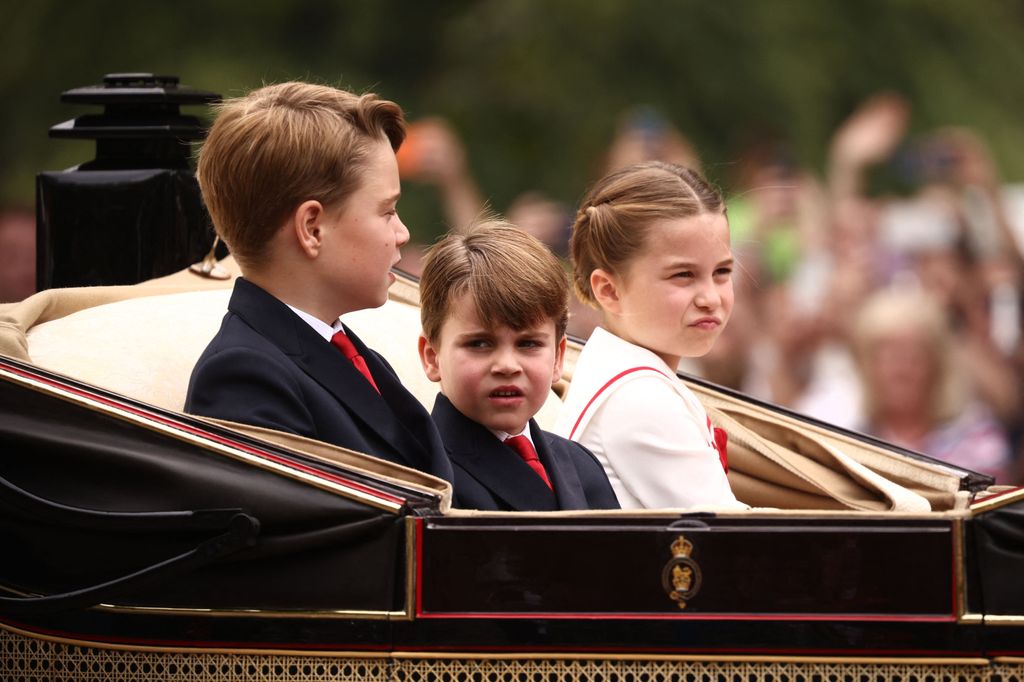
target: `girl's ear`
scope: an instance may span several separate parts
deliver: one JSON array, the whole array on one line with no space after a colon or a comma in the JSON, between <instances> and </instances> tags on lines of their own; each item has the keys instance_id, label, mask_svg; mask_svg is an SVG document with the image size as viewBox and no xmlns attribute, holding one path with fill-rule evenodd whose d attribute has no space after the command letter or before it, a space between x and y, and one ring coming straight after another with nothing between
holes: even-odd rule
<instances>
[{"instance_id":1,"label":"girl's ear","mask_svg":"<svg viewBox=\"0 0 1024 682\"><path fill-rule=\"evenodd\" d=\"M305 255L311 259L318 257L322 245L323 235L323 227L321 223L325 212L322 204L315 200L307 200L298 206L291 216L291 226L300 249Z\"/></svg>"},{"instance_id":2,"label":"girl's ear","mask_svg":"<svg viewBox=\"0 0 1024 682\"><path fill-rule=\"evenodd\" d=\"M602 309L610 313L617 314L621 312L621 306L619 292L619 282L615 275L601 269L595 269L590 276L590 286L596 300Z\"/></svg>"}]
</instances>

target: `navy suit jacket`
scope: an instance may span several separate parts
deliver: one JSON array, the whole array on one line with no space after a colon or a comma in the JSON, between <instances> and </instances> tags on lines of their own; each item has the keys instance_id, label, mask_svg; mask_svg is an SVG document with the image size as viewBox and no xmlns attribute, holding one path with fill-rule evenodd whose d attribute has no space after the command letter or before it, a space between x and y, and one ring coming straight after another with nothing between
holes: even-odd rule
<instances>
[{"instance_id":1,"label":"navy suit jacket","mask_svg":"<svg viewBox=\"0 0 1024 682\"><path fill-rule=\"evenodd\" d=\"M453 506L471 509L511 511L551 511L558 510L619 508L619 504L602 467L590 451L578 444L540 429L533 419L529 424L532 441L552 483L554 491L509 447L500 442L491 431L460 413L442 393L437 395L432 414L450 455L455 475Z\"/></svg>"},{"instance_id":2,"label":"navy suit jacket","mask_svg":"<svg viewBox=\"0 0 1024 682\"><path fill-rule=\"evenodd\" d=\"M353 333L348 334L367 364L379 388L379 395L360 372L334 347L278 299L246 279L237 278L221 328L200 357L191 375L185 406L185 412L261 426L309 437L406 465L451 481L454 476L441 439L427 411L399 381L394 371L380 355L366 347Z\"/></svg>"}]
</instances>

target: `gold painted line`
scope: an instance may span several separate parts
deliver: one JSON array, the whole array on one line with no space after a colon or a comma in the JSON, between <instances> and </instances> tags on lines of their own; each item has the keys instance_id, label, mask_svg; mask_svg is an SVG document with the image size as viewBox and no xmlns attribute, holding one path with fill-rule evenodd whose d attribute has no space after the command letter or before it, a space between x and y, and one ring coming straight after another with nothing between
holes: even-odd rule
<instances>
[{"instance_id":1,"label":"gold painted line","mask_svg":"<svg viewBox=\"0 0 1024 682\"><path fill-rule=\"evenodd\" d=\"M127 606L110 604L100 604L93 608L107 612L145 615L154 614L173 616L197 616L219 618L241 618L252 617L276 619L288 619L292 618L326 620L339 619L368 620L386 620L406 617L406 611L338 610L299 610L291 611L248 609L211 609L176 607Z\"/></svg>"},{"instance_id":2,"label":"gold painted line","mask_svg":"<svg viewBox=\"0 0 1024 682\"><path fill-rule=\"evenodd\" d=\"M621 654L547 653L480 653L395 651L391 657L402 660L441 660L445 659L460 660L532 660L577 661L696 662L796 663L851 664L898 664L988 666L992 661L984 658L888 657L851 657L744 655L725 656L721 655Z\"/></svg>"},{"instance_id":3,"label":"gold painted line","mask_svg":"<svg viewBox=\"0 0 1024 682\"><path fill-rule=\"evenodd\" d=\"M184 441L190 441L255 467L276 473L288 478L301 481L313 487L337 494L348 499L357 500L375 508L394 513L402 509L402 504L384 501L377 497L340 483L325 480L311 474L266 459L258 455L253 455L226 445L174 429L170 429L169 434ZM149 422L143 422L143 426L148 426Z\"/></svg>"},{"instance_id":4,"label":"gold painted line","mask_svg":"<svg viewBox=\"0 0 1024 682\"><path fill-rule=\"evenodd\" d=\"M131 645L117 644L80 639L40 635L0 623L0 628L30 639L72 646L113 651L147 653L221 655L284 656L367 659L386 661L389 657L387 652L348 651L319 651L282 649L170 647Z\"/></svg>"},{"instance_id":5,"label":"gold painted line","mask_svg":"<svg viewBox=\"0 0 1024 682\"><path fill-rule=\"evenodd\" d=\"M358 500L376 508L394 513L403 508L401 504L387 501L342 484L324 480L315 476L217 442L189 433L185 430L164 424L85 396L74 394L60 386L52 386L31 378L13 374L0 369L0 375L6 376L43 394L53 396L73 404L89 407L97 411L140 426L152 432L168 435L177 440L199 445L206 449L246 463L257 468L270 471L346 498Z\"/></svg>"},{"instance_id":6,"label":"gold painted line","mask_svg":"<svg viewBox=\"0 0 1024 682\"><path fill-rule=\"evenodd\" d=\"M965 541L965 528L961 519L954 519L952 526L953 560L954 599L953 612L959 619L963 617L967 609L966 584L966 560L964 551Z\"/></svg>"},{"instance_id":7,"label":"gold painted line","mask_svg":"<svg viewBox=\"0 0 1024 682\"><path fill-rule=\"evenodd\" d=\"M987 614L982 617L985 625L999 625L1024 626L1024 616L1016 615L991 615Z\"/></svg>"},{"instance_id":8,"label":"gold painted line","mask_svg":"<svg viewBox=\"0 0 1024 682\"><path fill-rule=\"evenodd\" d=\"M393 619L409 621L413 620L413 616L415 604L416 586L416 519L408 515L405 519L405 559L406 563L404 611L400 616L396 615Z\"/></svg>"}]
</instances>

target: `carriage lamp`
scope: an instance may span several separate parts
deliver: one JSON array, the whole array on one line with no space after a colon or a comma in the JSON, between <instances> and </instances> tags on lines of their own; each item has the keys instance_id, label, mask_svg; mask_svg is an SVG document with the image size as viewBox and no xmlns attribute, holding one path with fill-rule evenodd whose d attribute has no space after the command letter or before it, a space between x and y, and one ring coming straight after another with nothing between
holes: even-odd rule
<instances>
[{"instance_id":1,"label":"carriage lamp","mask_svg":"<svg viewBox=\"0 0 1024 682\"><path fill-rule=\"evenodd\" d=\"M180 85L178 77L139 73L106 74L102 84L71 89L61 94L62 102L103 106L103 113L89 113L50 127L50 137L96 140L95 158L63 171L41 172L37 177L37 288L123 284L131 284L175 272L205 256L215 239L191 164L191 145L205 135L205 124L196 116L181 114L181 106L206 105L221 100L218 94Z\"/></svg>"}]
</instances>

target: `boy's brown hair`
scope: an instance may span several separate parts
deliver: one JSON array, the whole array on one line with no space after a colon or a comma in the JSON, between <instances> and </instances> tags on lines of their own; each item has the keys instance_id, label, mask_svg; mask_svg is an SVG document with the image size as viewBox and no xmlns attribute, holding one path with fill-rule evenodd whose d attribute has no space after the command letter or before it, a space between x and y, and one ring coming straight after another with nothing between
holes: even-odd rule
<instances>
[{"instance_id":1,"label":"boy's brown hair","mask_svg":"<svg viewBox=\"0 0 1024 682\"><path fill-rule=\"evenodd\" d=\"M202 193L216 230L242 266L259 264L265 259L268 242L299 204L310 199L320 201L326 208L334 208L360 187L363 162L374 142L386 139L396 152L405 137L405 120L400 106L371 94L358 95L331 87L298 82L288 82L259 88L240 98L227 100L218 106L218 115L199 153L197 174Z\"/></svg>"},{"instance_id":2,"label":"boy's brown hair","mask_svg":"<svg viewBox=\"0 0 1024 682\"><path fill-rule=\"evenodd\" d=\"M590 275L596 269L616 273L643 248L649 226L658 220L686 218L707 213L725 213L725 206L721 195L696 171L675 164L653 161L631 166L612 172L595 183L584 198L574 220L570 242L574 287L581 300L594 307L598 305L590 284Z\"/></svg>"},{"instance_id":3,"label":"boy's brown hair","mask_svg":"<svg viewBox=\"0 0 1024 682\"><path fill-rule=\"evenodd\" d=\"M484 219L457 233L450 233L429 249L426 257L420 283L421 319L424 336L432 343L438 341L444 321L449 317L452 300L468 292L475 304L478 317L487 326L505 325L518 331L548 318L555 323L556 340L564 335L568 320L569 285L567 276L559 261L542 242L514 225L500 219Z\"/></svg>"}]
</instances>

